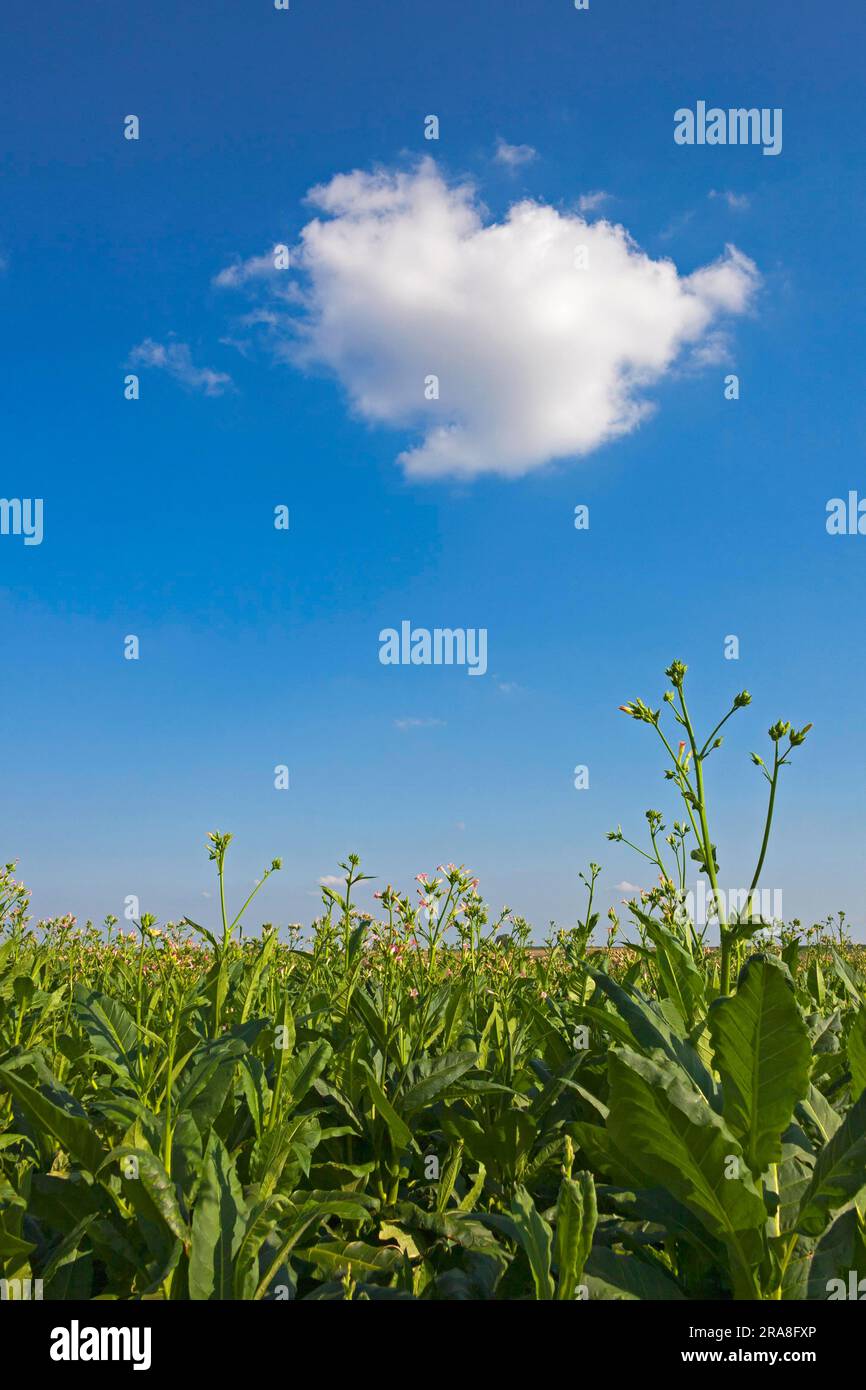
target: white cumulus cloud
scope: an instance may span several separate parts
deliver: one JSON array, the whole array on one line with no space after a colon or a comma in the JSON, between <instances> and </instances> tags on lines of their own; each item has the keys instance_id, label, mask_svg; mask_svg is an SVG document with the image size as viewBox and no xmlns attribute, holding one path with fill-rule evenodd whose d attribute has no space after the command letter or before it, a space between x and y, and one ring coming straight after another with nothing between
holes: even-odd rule
<instances>
[{"instance_id":1,"label":"white cumulus cloud","mask_svg":"<svg viewBox=\"0 0 866 1390\"><path fill-rule=\"evenodd\" d=\"M495 474L516 477L555 460L575 458L635 429L653 408L646 392L685 356L691 358L716 339L719 321L747 310L760 278L753 262L730 244L716 261L682 276L671 259L653 259L641 250L623 227L529 200L515 203L501 222L488 221L471 184L447 182L429 157L411 171L340 174L310 192L309 201L320 213L304 227L293 263L304 278L303 308L293 315L284 300L276 351L299 365L327 367L341 380L359 414L370 422L419 431L419 442L398 456L407 474L417 478ZM425 384L438 377L438 399L426 399Z\"/></svg>"}]
</instances>

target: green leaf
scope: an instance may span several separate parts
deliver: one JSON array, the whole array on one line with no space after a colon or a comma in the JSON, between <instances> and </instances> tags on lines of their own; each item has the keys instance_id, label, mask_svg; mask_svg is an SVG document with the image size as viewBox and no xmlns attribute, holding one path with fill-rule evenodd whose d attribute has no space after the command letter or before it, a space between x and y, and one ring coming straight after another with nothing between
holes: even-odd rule
<instances>
[{"instance_id":1,"label":"green leaf","mask_svg":"<svg viewBox=\"0 0 866 1390\"><path fill-rule=\"evenodd\" d=\"M387 1126L397 1150L416 1147L411 1131L398 1114L384 1092L375 1075L371 1066L365 1062L361 1063L365 1076L365 1084L372 1101Z\"/></svg>"},{"instance_id":2,"label":"green leaf","mask_svg":"<svg viewBox=\"0 0 866 1390\"><path fill-rule=\"evenodd\" d=\"M431 1104L456 1080L476 1064L477 1054L473 1051L456 1051L445 1054L421 1065L422 1077L400 1097L400 1106L404 1116L408 1118L421 1109Z\"/></svg>"},{"instance_id":3,"label":"green leaf","mask_svg":"<svg viewBox=\"0 0 866 1390\"><path fill-rule=\"evenodd\" d=\"M660 1269L633 1255L623 1255L602 1247L592 1252L587 1263L584 1279L591 1299L607 1300L674 1301L683 1299L684 1295L671 1277Z\"/></svg>"},{"instance_id":4,"label":"green leaf","mask_svg":"<svg viewBox=\"0 0 866 1390\"><path fill-rule=\"evenodd\" d=\"M87 1034L92 1051L98 1056L130 1075L134 1074L136 1053L139 1037L136 1023L124 1006L113 999L96 991L89 991L79 983L74 990L74 1011L79 1022Z\"/></svg>"},{"instance_id":5,"label":"green leaf","mask_svg":"<svg viewBox=\"0 0 866 1390\"><path fill-rule=\"evenodd\" d=\"M202 1179L192 1218L192 1243L189 1258L189 1298L195 1300L218 1300L233 1298L233 1258L243 1236L247 1214L236 1170L225 1147L216 1135L212 1134L205 1154Z\"/></svg>"},{"instance_id":6,"label":"green leaf","mask_svg":"<svg viewBox=\"0 0 866 1390\"><path fill-rule=\"evenodd\" d=\"M0 1069L0 1078L26 1115L37 1127L48 1131L69 1155L91 1173L96 1173L105 1158L105 1150L80 1106L69 1097L70 1109L63 1108L27 1083L12 1068L4 1067Z\"/></svg>"},{"instance_id":7,"label":"green leaf","mask_svg":"<svg viewBox=\"0 0 866 1390\"><path fill-rule=\"evenodd\" d=\"M798 1117L807 1121L815 1127L823 1142L828 1142L841 1125L841 1118L816 1086L811 1083L806 1098L796 1106Z\"/></svg>"},{"instance_id":8,"label":"green leaf","mask_svg":"<svg viewBox=\"0 0 866 1390\"><path fill-rule=\"evenodd\" d=\"M160 1160L150 1151L139 1147L122 1146L110 1152L103 1167L113 1163L119 1163L127 1182L141 1182L156 1211L171 1233L188 1246L190 1233L180 1209L174 1185ZM134 1159L134 1168L128 1163L122 1161Z\"/></svg>"},{"instance_id":9,"label":"green leaf","mask_svg":"<svg viewBox=\"0 0 866 1390\"><path fill-rule=\"evenodd\" d=\"M648 1179L643 1186L662 1185L696 1214L711 1233L740 1247L739 1234L763 1227L767 1212L749 1171L735 1177L737 1160L742 1158L741 1147L722 1119L681 1071L668 1061L657 1061L624 1049L611 1052L608 1064L611 1089L608 1128L618 1151L638 1174Z\"/></svg>"},{"instance_id":10,"label":"green leaf","mask_svg":"<svg viewBox=\"0 0 866 1390\"><path fill-rule=\"evenodd\" d=\"M857 1283L866 1276L866 1245L862 1236L856 1207L852 1204L840 1213L824 1233L815 1248L808 1272L807 1298L815 1300L850 1298L849 1282Z\"/></svg>"},{"instance_id":11,"label":"green leaf","mask_svg":"<svg viewBox=\"0 0 866 1390\"><path fill-rule=\"evenodd\" d=\"M861 1005L855 1017L848 1036L847 1047L848 1062L851 1075L851 1092L854 1099L858 1098L866 1088L866 1005Z\"/></svg>"},{"instance_id":12,"label":"green leaf","mask_svg":"<svg viewBox=\"0 0 866 1390\"><path fill-rule=\"evenodd\" d=\"M547 1301L554 1298L554 1284L551 1272L551 1261L553 1233L550 1226L538 1212L530 1194L524 1186L518 1185L514 1191L510 1208L510 1215L487 1214L478 1216L479 1223L500 1231L522 1247L528 1261L535 1291L535 1299Z\"/></svg>"},{"instance_id":13,"label":"green leaf","mask_svg":"<svg viewBox=\"0 0 866 1390\"><path fill-rule=\"evenodd\" d=\"M636 987L628 991L604 973L590 968L588 972L598 988L607 995L630 1029L636 1045L645 1050L660 1049L674 1062L684 1069L709 1102L714 1098L716 1089L712 1076L693 1047L677 1034L657 1003L647 998Z\"/></svg>"},{"instance_id":14,"label":"green leaf","mask_svg":"<svg viewBox=\"0 0 866 1390\"><path fill-rule=\"evenodd\" d=\"M322 1039L308 1044L298 1050L286 1061L283 1076L283 1084L290 1098L289 1111L294 1110L300 1104L315 1081L325 1069L333 1055L331 1046Z\"/></svg>"},{"instance_id":15,"label":"green leaf","mask_svg":"<svg viewBox=\"0 0 866 1390\"><path fill-rule=\"evenodd\" d=\"M827 1225L830 1215L855 1197L866 1185L866 1091L856 1102L830 1140L819 1153L810 1183L802 1198L796 1229L806 1235L819 1235Z\"/></svg>"},{"instance_id":16,"label":"green leaf","mask_svg":"<svg viewBox=\"0 0 866 1390\"><path fill-rule=\"evenodd\" d=\"M837 976L854 1002L859 1005L864 1000L864 990L865 986L859 983L850 963L845 961L833 945L831 951Z\"/></svg>"},{"instance_id":17,"label":"green leaf","mask_svg":"<svg viewBox=\"0 0 866 1390\"><path fill-rule=\"evenodd\" d=\"M631 910L642 924L647 934L656 947L655 963L666 992L690 1029L706 1010L706 983L691 954L670 930L658 921L634 906Z\"/></svg>"},{"instance_id":18,"label":"green leaf","mask_svg":"<svg viewBox=\"0 0 866 1390\"><path fill-rule=\"evenodd\" d=\"M351 1266L352 1274L366 1274L387 1273L403 1263L403 1251L397 1246L375 1246L359 1241L336 1240L318 1244L297 1251L298 1258L308 1261L323 1269L330 1274L344 1274Z\"/></svg>"},{"instance_id":19,"label":"green leaf","mask_svg":"<svg viewBox=\"0 0 866 1390\"><path fill-rule=\"evenodd\" d=\"M754 956L743 966L735 995L714 1001L708 1014L716 1067L722 1078L724 1120L741 1144L750 1170L756 1178L771 1164L780 1162L782 1151L781 1135L791 1121L796 1104L807 1095L811 1062L808 1032L797 1004L793 986L782 967L764 956Z\"/></svg>"},{"instance_id":20,"label":"green leaf","mask_svg":"<svg viewBox=\"0 0 866 1390\"><path fill-rule=\"evenodd\" d=\"M363 1220L367 1213L366 1199L356 1199L350 1194L311 1192L303 1195L308 1199L293 1209L289 1217L283 1221L280 1232L279 1246L271 1262L260 1279L253 1296L256 1301L263 1299L276 1275L297 1243L310 1226L319 1224L325 1217L332 1214L351 1220Z\"/></svg>"}]
</instances>

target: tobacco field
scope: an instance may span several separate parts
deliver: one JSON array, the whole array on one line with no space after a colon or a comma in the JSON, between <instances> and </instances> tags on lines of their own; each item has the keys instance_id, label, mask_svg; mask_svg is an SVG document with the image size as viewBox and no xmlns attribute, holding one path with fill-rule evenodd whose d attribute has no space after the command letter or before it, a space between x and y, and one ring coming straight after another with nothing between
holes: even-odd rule
<instances>
[{"instance_id":1,"label":"tobacco field","mask_svg":"<svg viewBox=\"0 0 866 1390\"><path fill-rule=\"evenodd\" d=\"M681 909L689 874L699 872L718 888L721 858L711 837L705 766L721 745L721 726L751 702L743 691L708 737L698 737L685 701L685 666L674 662L660 711L633 700L621 709L661 738L667 792L677 793L682 821L646 812L646 849L658 884L609 917L606 946L594 903L599 866L584 875L581 920L533 947L529 925L510 911L492 914L469 871L451 864L420 876L410 892L379 886L374 917L355 906L363 866L350 855L342 888L323 888L323 910L308 933L249 928L250 900L235 913L226 905L225 868L231 836L214 831L206 841L220 892L220 924L134 922L79 926L69 917L34 924L13 863L0 874L0 1270L7 1298L38 1279L45 1299L275 1300L823 1300L841 1296L866 1273L866 949L850 942L843 916L811 927L762 921L751 903L718 923L715 946ZM751 758L766 789L767 818L752 889L763 869L781 774L808 734L780 721L770 729L770 754ZM276 859L258 884L264 903ZM682 738L668 737L664 720L680 724Z\"/></svg>"}]
</instances>

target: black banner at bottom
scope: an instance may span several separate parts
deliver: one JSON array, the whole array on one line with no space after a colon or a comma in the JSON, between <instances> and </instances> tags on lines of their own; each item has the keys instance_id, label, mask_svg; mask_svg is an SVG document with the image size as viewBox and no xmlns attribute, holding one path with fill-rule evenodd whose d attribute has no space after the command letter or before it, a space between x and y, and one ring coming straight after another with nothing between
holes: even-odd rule
<instances>
[{"instance_id":1,"label":"black banner at bottom","mask_svg":"<svg viewBox=\"0 0 866 1390\"><path fill-rule=\"evenodd\" d=\"M99 1378L102 1371L163 1375L260 1374L263 1366L297 1368L297 1356L319 1357L327 1375L367 1367L381 1358L390 1365L405 1348L411 1358L401 1363L408 1373L446 1371L451 1351L463 1371L476 1360L488 1375L500 1362L513 1373L515 1352L540 1356L539 1373L557 1351L568 1359L602 1356L609 1369L651 1375L678 1366L699 1376L712 1366L758 1366L775 1371L803 1365L823 1375L842 1370L864 1338L864 1317L858 1300L792 1303L677 1303L578 1301L572 1304L413 1302L411 1307L355 1308L290 1303L45 1302L0 1300L0 1324L5 1354L26 1370L62 1380L69 1377ZM459 1333L459 1351L449 1338Z\"/></svg>"}]
</instances>

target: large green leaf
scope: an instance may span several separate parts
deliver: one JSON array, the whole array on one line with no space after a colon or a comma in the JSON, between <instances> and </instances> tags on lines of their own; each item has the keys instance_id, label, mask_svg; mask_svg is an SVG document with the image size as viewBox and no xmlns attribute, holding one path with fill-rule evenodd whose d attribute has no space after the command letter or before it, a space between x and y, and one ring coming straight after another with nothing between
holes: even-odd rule
<instances>
[{"instance_id":1,"label":"large green leaf","mask_svg":"<svg viewBox=\"0 0 866 1390\"><path fill-rule=\"evenodd\" d=\"M119 1165L127 1183L140 1182L147 1194L153 1207L170 1232L185 1244L189 1244L190 1234L179 1206L175 1187L159 1158L146 1149L125 1145L113 1151L106 1160L105 1167L114 1162Z\"/></svg>"},{"instance_id":2,"label":"large green leaf","mask_svg":"<svg viewBox=\"0 0 866 1390\"><path fill-rule=\"evenodd\" d=\"M236 1169L225 1147L215 1134L211 1134L204 1160L202 1180L192 1217L192 1244L189 1257L189 1297L195 1300L231 1299L233 1295L233 1259L244 1233L247 1213Z\"/></svg>"},{"instance_id":3,"label":"large green leaf","mask_svg":"<svg viewBox=\"0 0 866 1390\"><path fill-rule=\"evenodd\" d=\"M770 1165L781 1161L782 1134L790 1122L796 1105L808 1093L811 1053L807 1029L796 1001L793 985L783 967L763 956L754 956L743 966L735 995L717 1000L710 1008L709 1021L716 1067L722 1078L724 1119L741 1144L750 1170L756 1178Z\"/></svg>"},{"instance_id":4,"label":"large green leaf","mask_svg":"<svg viewBox=\"0 0 866 1390\"><path fill-rule=\"evenodd\" d=\"M125 1073L132 1075L135 1069L136 1053L139 1035L135 1021L125 1007L117 1001L96 991L90 991L78 984L74 991L74 1012L87 1035L94 1053Z\"/></svg>"},{"instance_id":5,"label":"large green leaf","mask_svg":"<svg viewBox=\"0 0 866 1390\"><path fill-rule=\"evenodd\" d=\"M408 1118L422 1108L431 1104L455 1081L476 1064L478 1054L468 1051L455 1051L429 1060L419 1066L420 1078L402 1094L399 1100L400 1109L404 1117Z\"/></svg>"},{"instance_id":6,"label":"large green leaf","mask_svg":"<svg viewBox=\"0 0 866 1390\"><path fill-rule=\"evenodd\" d=\"M764 1203L742 1159L742 1148L721 1117L710 1106L686 1075L667 1060L654 1060L624 1049L613 1051L609 1056L610 1104L608 1127L619 1153L646 1179L644 1186L662 1185L698 1216L712 1234L743 1248L738 1234L763 1227L767 1215Z\"/></svg>"}]
</instances>

